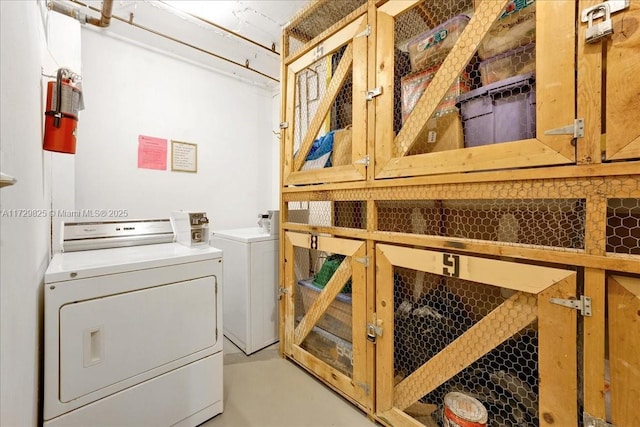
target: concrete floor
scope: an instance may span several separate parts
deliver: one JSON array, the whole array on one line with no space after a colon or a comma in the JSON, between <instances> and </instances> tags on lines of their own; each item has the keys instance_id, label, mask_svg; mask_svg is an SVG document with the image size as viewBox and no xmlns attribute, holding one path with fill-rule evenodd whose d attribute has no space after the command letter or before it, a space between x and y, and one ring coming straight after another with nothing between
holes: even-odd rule
<instances>
[{"instance_id":1,"label":"concrete floor","mask_svg":"<svg viewBox=\"0 0 640 427\"><path fill-rule=\"evenodd\" d=\"M224 412L202 424L200 427L339 427L372 427L379 425L368 419L364 413L313 377L291 361L278 357L278 343L251 355L247 356L225 337L224 344Z\"/></svg>"}]
</instances>

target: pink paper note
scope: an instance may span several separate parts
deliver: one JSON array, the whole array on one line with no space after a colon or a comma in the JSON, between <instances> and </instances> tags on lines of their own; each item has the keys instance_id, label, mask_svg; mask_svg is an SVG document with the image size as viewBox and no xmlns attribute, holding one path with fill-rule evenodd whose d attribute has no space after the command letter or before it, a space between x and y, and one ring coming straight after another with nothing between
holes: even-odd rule
<instances>
[{"instance_id":1,"label":"pink paper note","mask_svg":"<svg viewBox=\"0 0 640 427\"><path fill-rule=\"evenodd\" d=\"M139 135L138 142L138 168L165 170L167 169L167 140L143 135Z\"/></svg>"}]
</instances>

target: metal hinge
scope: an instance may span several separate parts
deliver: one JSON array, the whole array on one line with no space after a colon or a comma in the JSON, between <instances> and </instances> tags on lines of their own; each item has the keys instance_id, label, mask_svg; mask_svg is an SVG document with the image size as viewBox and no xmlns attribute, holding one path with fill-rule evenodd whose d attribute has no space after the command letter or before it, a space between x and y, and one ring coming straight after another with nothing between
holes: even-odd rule
<instances>
[{"instance_id":1,"label":"metal hinge","mask_svg":"<svg viewBox=\"0 0 640 427\"><path fill-rule=\"evenodd\" d=\"M369 264L369 257L367 256L360 258L353 258L354 261L364 264L365 268L368 268Z\"/></svg>"},{"instance_id":2,"label":"metal hinge","mask_svg":"<svg viewBox=\"0 0 640 427\"><path fill-rule=\"evenodd\" d=\"M279 128L281 129L285 129L289 127L289 123L287 122L282 122L279 124Z\"/></svg>"},{"instance_id":3,"label":"metal hinge","mask_svg":"<svg viewBox=\"0 0 640 427\"><path fill-rule=\"evenodd\" d=\"M615 427L614 424L609 423L604 420L595 417L591 415L584 411L583 415L583 419L584 427Z\"/></svg>"},{"instance_id":4,"label":"metal hinge","mask_svg":"<svg viewBox=\"0 0 640 427\"><path fill-rule=\"evenodd\" d=\"M376 336L382 336L383 332L382 325L382 320L377 319L377 314L373 312L373 322L367 324L367 339L373 343L377 342L376 341Z\"/></svg>"},{"instance_id":5,"label":"metal hinge","mask_svg":"<svg viewBox=\"0 0 640 427\"><path fill-rule=\"evenodd\" d=\"M574 138L584 138L584 118L574 119L574 124L566 126L545 131L544 134L547 135L573 135Z\"/></svg>"},{"instance_id":6,"label":"metal hinge","mask_svg":"<svg viewBox=\"0 0 640 427\"><path fill-rule=\"evenodd\" d=\"M364 389L366 395L369 395L370 389L369 385L367 383L355 382L355 385L360 387Z\"/></svg>"},{"instance_id":7,"label":"metal hinge","mask_svg":"<svg viewBox=\"0 0 640 427\"><path fill-rule=\"evenodd\" d=\"M215 339L217 342L218 338L218 330L216 327L215 335Z\"/></svg>"},{"instance_id":8,"label":"metal hinge","mask_svg":"<svg viewBox=\"0 0 640 427\"><path fill-rule=\"evenodd\" d=\"M369 37L367 36L371 35L371 26L369 25L367 25L365 29L361 32L355 35L354 39L355 38L364 37L362 36Z\"/></svg>"},{"instance_id":9,"label":"metal hinge","mask_svg":"<svg viewBox=\"0 0 640 427\"><path fill-rule=\"evenodd\" d=\"M370 162L370 160L369 155L366 155L366 156L353 162L355 164L364 165L367 167L369 166Z\"/></svg>"},{"instance_id":10,"label":"metal hinge","mask_svg":"<svg viewBox=\"0 0 640 427\"><path fill-rule=\"evenodd\" d=\"M216 278L215 287L215 293L217 296L218 292L218 285L217 280Z\"/></svg>"},{"instance_id":11,"label":"metal hinge","mask_svg":"<svg viewBox=\"0 0 640 427\"><path fill-rule=\"evenodd\" d=\"M586 296L580 296L580 299L569 299L551 298L550 301L551 303L579 310L582 315L587 317L592 316L591 298Z\"/></svg>"},{"instance_id":12,"label":"metal hinge","mask_svg":"<svg viewBox=\"0 0 640 427\"><path fill-rule=\"evenodd\" d=\"M382 86L381 86L374 88L367 91L366 96L366 100L371 100L376 97L382 94L383 90Z\"/></svg>"},{"instance_id":13,"label":"metal hinge","mask_svg":"<svg viewBox=\"0 0 640 427\"><path fill-rule=\"evenodd\" d=\"M585 23L589 21L589 16L590 14L592 19L596 19L605 16L605 2L608 6L609 12L611 14L628 8L630 4L629 0L608 0L608 1L589 7L585 9L581 12L581 22Z\"/></svg>"},{"instance_id":14,"label":"metal hinge","mask_svg":"<svg viewBox=\"0 0 640 427\"><path fill-rule=\"evenodd\" d=\"M310 248L315 250L318 249L318 236L314 234L313 233L310 237Z\"/></svg>"}]
</instances>

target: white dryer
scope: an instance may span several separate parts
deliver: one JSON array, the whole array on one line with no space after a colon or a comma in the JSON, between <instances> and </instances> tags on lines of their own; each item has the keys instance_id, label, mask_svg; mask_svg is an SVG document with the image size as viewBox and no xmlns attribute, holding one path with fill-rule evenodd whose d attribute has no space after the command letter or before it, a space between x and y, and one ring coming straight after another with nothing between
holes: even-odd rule
<instances>
[{"instance_id":1,"label":"white dryer","mask_svg":"<svg viewBox=\"0 0 640 427\"><path fill-rule=\"evenodd\" d=\"M210 241L210 245L223 250L225 260L224 277L225 284L224 295L224 335L248 355L278 341L278 293L279 285L278 274L279 270L278 265L279 241L278 236L267 233L260 228L253 227L216 231Z\"/></svg>"},{"instance_id":2,"label":"white dryer","mask_svg":"<svg viewBox=\"0 0 640 427\"><path fill-rule=\"evenodd\" d=\"M55 254L45 274L45 315L44 412L44 426L86 426L93 425L148 426L195 426L223 411L222 303L221 299L222 271L222 252L207 245L190 247L171 242L174 238L169 219L163 220L64 224L64 249L77 251Z\"/></svg>"}]
</instances>

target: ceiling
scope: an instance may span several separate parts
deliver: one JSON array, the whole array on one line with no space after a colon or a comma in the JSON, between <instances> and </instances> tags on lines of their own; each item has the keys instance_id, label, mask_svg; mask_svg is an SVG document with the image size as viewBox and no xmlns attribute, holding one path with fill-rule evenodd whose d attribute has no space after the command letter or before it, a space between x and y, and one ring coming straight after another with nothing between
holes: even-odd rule
<instances>
[{"instance_id":1,"label":"ceiling","mask_svg":"<svg viewBox=\"0 0 640 427\"><path fill-rule=\"evenodd\" d=\"M114 0L111 23L106 29L86 24L87 28L131 41L184 59L205 67L221 71L260 86L275 87L279 83L281 30L297 12L306 6L311 0L257 0L252 1L236 0L231 1L215 0L184 1ZM76 0L54 0L89 16L99 18L103 2L95 0L82 1Z\"/></svg>"}]
</instances>

